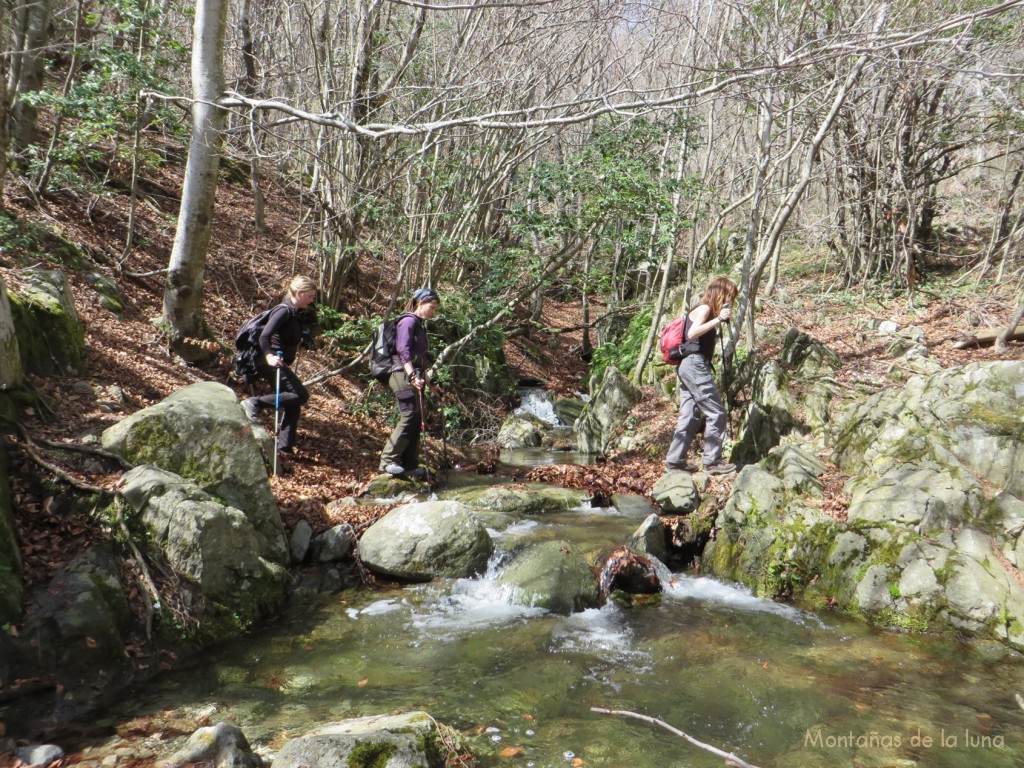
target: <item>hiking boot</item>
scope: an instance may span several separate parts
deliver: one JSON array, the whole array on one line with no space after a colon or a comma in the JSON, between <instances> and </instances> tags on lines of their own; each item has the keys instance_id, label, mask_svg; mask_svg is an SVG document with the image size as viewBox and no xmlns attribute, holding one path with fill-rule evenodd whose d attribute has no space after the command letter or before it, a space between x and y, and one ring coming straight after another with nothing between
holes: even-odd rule
<instances>
[{"instance_id":1,"label":"hiking boot","mask_svg":"<svg viewBox=\"0 0 1024 768\"><path fill-rule=\"evenodd\" d=\"M697 471L697 468L693 465L685 463L669 462L665 462L665 471L684 471L692 474Z\"/></svg>"},{"instance_id":2,"label":"hiking boot","mask_svg":"<svg viewBox=\"0 0 1024 768\"><path fill-rule=\"evenodd\" d=\"M704 465L703 470L709 475L722 475L731 473L736 471L736 464L726 463L722 461L718 461L708 465Z\"/></svg>"},{"instance_id":3,"label":"hiking boot","mask_svg":"<svg viewBox=\"0 0 1024 768\"><path fill-rule=\"evenodd\" d=\"M420 466L406 472L405 477L412 479L426 479L429 477L428 470L424 467Z\"/></svg>"},{"instance_id":4,"label":"hiking boot","mask_svg":"<svg viewBox=\"0 0 1024 768\"><path fill-rule=\"evenodd\" d=\"M249 398L241 401L241 405L245 414L249 421L255 424L259 424L260 423L258 415L258 406L255 398Z\"/></svg>"},{"instance_id":5,"label":"hiking boot","mask_svg":"<svg viewBox=\"0 0 1024 768\"><path fill-rule=\"evenodd\" d=\"M383 467L383 472L393 476L397 476L401 475L405 473L405 468L401 465L397 463L392 462Z\"/></svg>"}]
</instances>

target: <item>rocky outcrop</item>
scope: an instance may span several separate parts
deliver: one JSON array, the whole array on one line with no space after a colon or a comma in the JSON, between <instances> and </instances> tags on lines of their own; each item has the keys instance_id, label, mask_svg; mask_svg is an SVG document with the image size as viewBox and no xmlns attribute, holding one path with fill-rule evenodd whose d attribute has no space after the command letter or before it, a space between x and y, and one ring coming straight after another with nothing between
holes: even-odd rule
<instances>
[{"instance_id":1,"label":"rocky outcrop","mask_svg":"<svg viewBox=\"0 0 1024 768\"><path fill-rule=\"evenodd\" d=\"M530 546L518 553L497 579L499 585L510 589L513 604L541 607L555 613L564 615L599 606L601 601L598 581L594 570L584 557L570 543L563 541L550 541Z\"/></svg>"},{"instance_id":2,"label":"rocky outcrop","mask_svg":"<svg viewBox=\"0 0 1024 768\"><path fill-rule=\"evenodd\" d=\"M362 562L375 573L415 581L426 581L438 577L457 578L471 576L484 571L493 549L493 543L483 523L468 507L452 500L407 504L393 509L367 529L360 540L359 551Z\"/></svg>"},{"instance_id":3,"label":"rocky outcrop","mask_svg":"<svg viewBox=\"0 0 1024 768\"><path fill-rule=\"evenodd\" d=\"M16 330L5 281L0 274L0 392L21 387L23 380L23 371Z\"/></svg>"},{"instance_id":4,"label":"rocky outcrop","mask_svg":"<svg viewBox=\"0 0 1024 768\"><path fill-rule=\"evenodd\" d=\"M819 479L824 467L810 444L776 447L762 463L746 467L738 476L731 498L718 519L716 539L703 552L705 570L745 582L765 596L799 598L808 603L834 605L879 624L914 630L951 630L1000 640L1018 649L1024 648L1024 541L1024 364L1017 362L976 363L909 380L903 389L883 391L851 407L835 421L833 460L851 476L845 487L851 499L845 517L826 514L819 501L822 494Z\"/></svg>"},{"instance_id":5,"label":"rocky outcrop","mask_svg":"<svg viewBox=\"0 0 1024 768\"><path fill-rule=\"evenodd\" d=\"M834 395L833 375L840 366L840 360L833 352L804 333L792 327L785 336L779 358L763 364L755 374L751 389L751 402L743 416L738 438L730 456L731 460L739 464L753 463L761 459L787 435L821 435L829 423L831 402Z\"/></svg>"},{"instance_id":6,"label":"rocky outcrop","mask_svg":"<svg viewBox=\"0 0 1024 768\"><path fill-rule=\"evenodd\" d=\"M605 371L600 384L574 425L574 429L580 452L592 454L604 454L612 442L625 417L641 399L641 392L626 376L613 366L609 366Z\"/></svg>"},{"instance_id":7,"label":"rocky outcrop","mask_svg":"<svg viewBox=\"0 0 1024 768\"><path fill-rule=\"evenodd\" d=\"M245 416L233 391L226 386L213 382L202 382L182 388L155 405L137 412L102 433L102 445L104 449L122 456L135 465L150 464L192 481L203 491L242 512L250 521L257 537L260 556L276 563L287 564L288 556L280 515L269 484L266 458L273 450L272 438L260 427L254 427Z\"/></svg>"}]
</instances>

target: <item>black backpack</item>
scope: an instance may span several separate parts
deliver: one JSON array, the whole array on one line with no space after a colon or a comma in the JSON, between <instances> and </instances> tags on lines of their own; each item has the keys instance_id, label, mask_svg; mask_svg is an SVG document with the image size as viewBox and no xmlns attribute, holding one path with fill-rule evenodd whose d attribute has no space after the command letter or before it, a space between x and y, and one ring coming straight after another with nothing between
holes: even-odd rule
<instances>
[{"instance_id":1,"label":"black backpack","mask_svg":"<svg viewBox=\"0 0 1024 768\"><path fill-rule=\"evenodd\" d=\"M238 333L235 340L236 352L233 359L234 369L236 376L247 384L251 384L259 378L257 361L262 353L259 343L259 338L263 331L270 315L276 307L264 311L244 323Z\"/></svg>"},{"instance_id":2,"label":"black backpack","mask_svg":"<svg viewBox=\"0 0 1024 768\"><path fill-rule=\"evenodd\" d=\"M375 330L369 356L369 367L371 376L382 384L387 383L394 366L394 356L396 352L397 322L403 317L408 316L417 317L412 313L405 312L396 317L383 320Z\"/></svg>"}]
</instances>

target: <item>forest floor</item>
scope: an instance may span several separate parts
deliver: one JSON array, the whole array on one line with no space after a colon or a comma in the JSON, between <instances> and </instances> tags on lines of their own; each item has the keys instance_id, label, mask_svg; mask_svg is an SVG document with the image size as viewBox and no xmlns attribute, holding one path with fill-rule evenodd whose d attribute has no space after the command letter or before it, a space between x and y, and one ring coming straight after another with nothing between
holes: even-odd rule
<instances>
[{"instance_id":1,"label":"forest floor","mask_svg":"<svg viewBox=\"0 0 1024 768\"><path fill-rule=\"evenodd\" d=\"M39 201L20 196L17 183L9 183L4 208L20 220L42 223L79 247L92 264L68 271L79 315L87 327L89 369L80 377L30 379L42 396L20 414L25 435L11 437L11 476L27 589L44 584L57 568L97 537L110 536L87 512L69 514L34 477L47 473L24 447L26 440L78 443L186 385L206 379L230 383L230 357L225 353L207 365L191 366L170 354L151 320L161 314L164 274L174 234L178 187L177 169L168 167L147 180L137 218L136 248L123 255L128 209L126 196L59 195ZM905 293L865 296L837 288L832 275L814 271L784 275L775 296L759 301L756 319L765 340L760 359L773 358L787 329L795 326L833 349L844 363L836 378L852 393L889 386L893 361L885 352L888 339L871 330L871 321L886 320L923 329L930 352L946 367L982 360L1024 359L1024 344L1012 342L1008 352L998 353L991 347L955 349L953 343L966 330L1008 324L1016 303L1013 282L980 284L945 265L910 301ZM390 398L369 396L363 363L314 385L301 419L299 448L286 473L270 479L288 531L303 518L318 532L344 521L362 529L388 509L336 502L358 495L377 472L379 453L389 431ZM242 320L273 304L280 286L292 273L318 273L305 254L302 230L283 190L268 189L268 227L261 233L253 227L248 189L223 183L218 192L215 228L206 270L205 313L211 329L229 346ZM589 466L559 465L534 469L514 479L543 479L608 495L613 492L647 493L659 477L676 418L676 404L649 386L629 421L645 448ZM581 331L554 334L537 331L508 343L505 351L515 378L542 381L545 387L564 395L587 389L587 366L580 358ZM356 316L381 314L394 271L393 255L367 253L355 266L339 310ZM118 473L89 475L73 454L40 449L48 461L79 480L112 489ZM102 308L88 278L95 271L117 280L126 308L119 317ZM302 353L297 370L305 380L345 364L324 347ZM477 400L472 406L489 426L476 435L486 443L515 402ZM566 328L578 324L578 306L548 301L542 321L547 328ZM9 285L17 283L25 261L19 258L17 242L10 238L0 250L0 273ZM827 508L837 515L845 514L841 474L833 466L829 473ZM453 443L447 447L454 464L488 466L481 453ZM431 425L424 452L430 458L442 454L436 425ZM716 478L710 491L724 499L733 478ZM957 244L957 255L970 251L970 242ZM741 412L743 393L731 412ZM385 286L371 294L366 286Z\"/></svg>"}]
</instances>

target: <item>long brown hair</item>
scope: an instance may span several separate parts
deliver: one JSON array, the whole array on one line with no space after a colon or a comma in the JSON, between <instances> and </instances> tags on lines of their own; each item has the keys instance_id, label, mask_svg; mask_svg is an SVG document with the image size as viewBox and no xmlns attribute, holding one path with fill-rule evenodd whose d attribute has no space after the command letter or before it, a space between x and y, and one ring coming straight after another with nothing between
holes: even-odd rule
<instances>
[{"instance_id":1,"label":"long brown hair","mask_svg":"<svg viewBox=\"0 0 1024 768\"><path fill-rule=\"evenodd\" d=\"M711 281L699 302L709 306L712 318L719 315L724 304L734 302L738 294L738 288L735 283L723 276L718 276Z\"/></svg>"}]
</instances>

